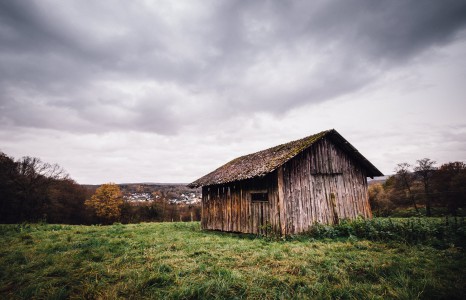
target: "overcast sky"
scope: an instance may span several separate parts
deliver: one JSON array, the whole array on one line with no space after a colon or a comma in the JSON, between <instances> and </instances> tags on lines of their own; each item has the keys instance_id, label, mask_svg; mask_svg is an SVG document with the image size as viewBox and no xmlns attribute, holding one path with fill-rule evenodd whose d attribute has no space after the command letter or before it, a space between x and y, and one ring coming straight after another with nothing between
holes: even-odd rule
<instances>
[{"instance_id":1,"label":"overcast sky","mask_svg":"<svg viewBox=\"0 0 466 300\"><path fill-rule=\"evenodd\" d=\"M385 174L391 174L397 163L428 157L440 163L466 160L466 1L408 1L404 0L376 1L191 1L16 1L0 0L0 150L16 158L27 155L61 165L78 183L131 182L191 182L234 158L325 130L334 128Z\"/></svg>"}]
</instances>

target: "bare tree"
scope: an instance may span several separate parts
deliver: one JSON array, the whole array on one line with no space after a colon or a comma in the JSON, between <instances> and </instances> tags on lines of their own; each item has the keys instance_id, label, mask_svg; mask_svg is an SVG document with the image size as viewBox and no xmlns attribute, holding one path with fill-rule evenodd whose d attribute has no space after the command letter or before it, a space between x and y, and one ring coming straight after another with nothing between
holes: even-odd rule
<instances>
[{"instance_id":1,"label":"bare tree","mask_svg":"<svg viewBox=\"0 0 466 300\"><path fill-rule=\"evenodd\" d=\"M431 206L432 201L430 193L431 178L432 178L436 169L437 168L433 166L437 163L427 158L422 158L424 159L417 160L417 164L414 168L415 173L421 181L423 186L426 202L426 216L431 216L432 214L431 210Z\"/></svg>"},{"instance_id":2,"label":"bare tree","mask_svg":"<svg viewBox=\"0 0 466 300\"><path fill-rule=\"evenodd\" d=\"M411 166L409 163L403 162L404 163L399 163L395 169L396 177L396 183L399 187L405 191L406 196L413 205L417 213L418 212L419 212L414 194L413 195L412 189L415 181L415 177L412 171L411 170Z\"/></svg>"},{"instance_id":3,"label":"bare tree","mask_svg":"<svg viewBox=\"0 0 466 300\"><path fill-rule=\"evenodd\" d=\"M16 164L17 175L14 180L19 192L19 213L21 214L20 219L32 220L40 218L47 201L47 192L51 183L55 180L67 179L68 175L61 167L56 164L45 163L38 158L26 156L17 161Z\"/></svg>"}]
</instances>

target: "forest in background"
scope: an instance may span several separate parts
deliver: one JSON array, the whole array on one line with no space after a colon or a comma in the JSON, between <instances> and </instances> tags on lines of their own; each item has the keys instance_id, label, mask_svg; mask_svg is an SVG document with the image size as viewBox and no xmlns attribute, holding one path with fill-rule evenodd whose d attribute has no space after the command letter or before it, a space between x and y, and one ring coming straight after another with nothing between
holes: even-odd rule
<instances>
[{"instance_id":1,"label":"forest in background","mask_svg":"<svg viewBox=\"0 0 466 300\"><path fill-rule=\"evenodd\" d=\"M38 158L32 157L23 157L17 160L0 151L0 223L42 222L56 224L96 224L109 223L107 219L97 216L95 212L84 204L86 199L90 199L100 185L80 185L75 181L58 165L45 162ZM200 221L201 208L199 203L190 203L183 200L184 195L191 193L199 197L200 189L191 189L182 184L126 184L119 185L124 200L119 217L110 221L125 223L175 221ZM134 201L133 195L147 195L144 201Z\"/></svg>"},{"instance_id":2,"label":"forest in background","mask_svg":"<svg viewBox=\"0 0 466 300\"><path fill-rule=\"evenodd\" d=\"M201 208L199 203L200 189L190 189L182 184L119 184L123 200L117 216L110 219L98 216L95 211L85 204L95 193L99 186L95 185L81 185L76 182L58 165L45 162L38 158L32 157L13 158L0 151L0 223L40 222L58 224L106 224L116 222L124 223L182 221L199 221L201 216ZM384 182L374 181L369 185L369 200L375 216L417 216L464 215L466 203L466 164L462 162L450 162L437 167L435 161L425 158L419 160L413 165L401 163L396 166L394 175L388 177Z\"/></svg>"},{"instance_id":3,"label":"forest in background","mask_svg":"<svg viewBox=\"0 0 466 300\"><path fill-rule=\"evenodd\" d=\"M372 210L374 215L387 217L388 216L400 217L419 216L442 216L447 215L458 216L464 216L466 204L466 164L462 162L451 162L443 164L437 167L435 162L428 158L418 159L414 165L405 162L400 163L396 166L394 175L390 176L383 182L375 181L369 185L369 198Z\"/></svg>"}]
</instances>

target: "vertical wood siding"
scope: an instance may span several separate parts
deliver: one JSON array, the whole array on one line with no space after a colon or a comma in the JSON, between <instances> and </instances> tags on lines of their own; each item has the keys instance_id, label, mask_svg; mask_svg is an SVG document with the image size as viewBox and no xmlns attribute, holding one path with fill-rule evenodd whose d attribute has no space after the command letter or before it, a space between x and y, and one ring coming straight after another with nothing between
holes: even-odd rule
<instances>
[{"instance_id":1,"label":"vertical wood siding","mask_svg":"<svg viewBox=\"0 0 466 300\"><path fill-rule=\"evenodd\" d=\"M367 179L364 173L345 152L341 150L330 141L323 139L286 163L282 167L284 201L286 205L286 226L285 231L290 234L306 231L315 223L332 224L336 223L343 219L354 219L360 216L364 218L372 217L367 190Z\"/></svg>"},{"instance_id":2,"label":"vertical wood siding","mask_svg":"<svg viewBox=\"0 0 466 300\"><path fill-rule=\"evenodd\" d=\"M203 229L237 232L260 234L267 234L267 225L272 231L280 232L280 215L278 207L278 203L277 176L275 171L263 177L241 181L228 184L218 185L214 185L202 188L202 216L201 225ZM268 197L268 202L252 202L250 193L255 191L267 191Z\"/></svg>"}]
</instances>

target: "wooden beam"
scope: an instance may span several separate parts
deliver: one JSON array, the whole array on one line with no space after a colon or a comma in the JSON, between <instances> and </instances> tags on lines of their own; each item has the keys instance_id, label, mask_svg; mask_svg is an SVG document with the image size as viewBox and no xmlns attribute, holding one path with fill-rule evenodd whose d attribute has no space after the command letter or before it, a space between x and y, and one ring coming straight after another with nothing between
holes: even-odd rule
<instances>
[{"instance_id":1,"label":"wooden beam","mask_svg":"<svg viewBox=\"0 0 466 300\"><path fill-rule=\"evenodd\" d=\"M286 207L284 201L285 201L284 197L284 193L283 172L283 166L281 166L277 169L278 189L278 204L279 216L279 220L281 235L285 236L287 232L286 227Z\"/></svg>"}]
</instances>

